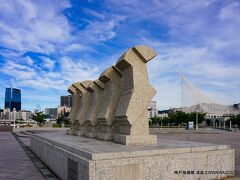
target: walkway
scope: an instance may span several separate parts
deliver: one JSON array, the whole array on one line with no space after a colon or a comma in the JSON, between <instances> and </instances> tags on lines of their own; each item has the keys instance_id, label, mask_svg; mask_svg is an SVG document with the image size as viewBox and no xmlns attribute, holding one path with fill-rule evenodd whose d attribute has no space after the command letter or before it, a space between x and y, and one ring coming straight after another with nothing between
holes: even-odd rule
<instances>
[{"instance_id":1,"label":"walkway","mask_svg":"<svg viewBox=\"0 0 240 180\"><path fill-rule=\"evenodd\" d=\"M44 178L21 147L16 140L12 133L8 132L0 132L0 180L7 180L5 179L12 180L43 180Z\"/></svg>"}]
</instances>

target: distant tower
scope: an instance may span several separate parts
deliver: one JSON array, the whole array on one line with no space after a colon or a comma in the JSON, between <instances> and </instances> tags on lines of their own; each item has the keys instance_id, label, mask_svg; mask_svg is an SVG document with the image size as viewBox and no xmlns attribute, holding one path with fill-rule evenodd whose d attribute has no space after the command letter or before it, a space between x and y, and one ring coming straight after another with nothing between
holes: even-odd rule
<instances>
[{"instance_id":1,"label":"distant tower","mask_svg":"<svg viewBox=\"0 0 240 180\"><path fill-rule=\"evenodd\" d=\"M71 107L72 105L72 96L70 95L66 96L61 96L60 99L60 105L63 106Z\"/></svg>"},{"instance_id":2,"label":"distant tower","mask_svg":"<svg viewBox=\"0 0 240 180\"><path fill-rule=\"evenodd\" d=\"M22 110L21 109L21 91L20 89L12 88L6 88L5 95L5 109L9 108L12 111L15 107L16 111Z\"/></svg>"}]
</instances>

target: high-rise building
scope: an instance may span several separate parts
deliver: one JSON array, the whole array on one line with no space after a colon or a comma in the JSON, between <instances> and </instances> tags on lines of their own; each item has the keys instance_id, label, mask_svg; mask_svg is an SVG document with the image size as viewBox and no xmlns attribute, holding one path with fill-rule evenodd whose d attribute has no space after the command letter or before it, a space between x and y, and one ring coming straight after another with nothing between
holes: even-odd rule
<instances>
[{"instance_id":1,"label":"high-rise building","mask_svg":"<svg viewBox=\"0 0 240 180\"><path fill-rule=\"evenodd\" d=\"M66 96L61 96L60 99L60 106L64 106L71 107L72 105L72 96L70 95Z\"/></svg>"},{"instance_id":2,"label":"high-rise building","mask_svg":"<svg viewBox=\"0 0 240 180\"><path fill-rule=\"evenodd\" d=\"M5 109L9 108L12 111L15 107L16 111L22 110L21 109L21 91L20 89L12 88L6 88L5 95Z\"/></svg>"}]
</instances>

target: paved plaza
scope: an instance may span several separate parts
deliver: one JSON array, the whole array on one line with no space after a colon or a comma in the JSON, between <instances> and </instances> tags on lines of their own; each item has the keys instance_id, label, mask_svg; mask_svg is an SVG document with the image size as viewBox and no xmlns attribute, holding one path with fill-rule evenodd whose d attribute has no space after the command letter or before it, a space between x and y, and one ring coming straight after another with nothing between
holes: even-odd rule
<instances>
[{"instance_id":1,"label":"paved plaza","mask_svg":"<svg viewBox=\"0 0 240 180\"><path fill-rule=\"evenodd\" d=\"M236 175L240 180L240 132L229 132L221 130L217 132L219 133L217 134L174 134L158 134L158 138L163 139L179 140L192 141L203 142L207 143L220 144L230 145L234 150L235 148L235 157L236 171Z\"/></svg>"},{"instance_id":2,"label":"paved plaza","mask_svg":"<svg viewBox=\"0 0 240 180\"><path fill-rule=\"evenodd\" d=\"M41 180L45 179L43 177L39 171L35 166L16 140L12 133L8 132L0 132L0 180Z\"/></svg>"},{"instance_id":3,"label":"paved plaza","mask_svg":"<svg viewBox=\"0 0 240 180\"><path fill-rule=\"evenodd\" d=\"M7 132L0 132L0 145L1 143L0 150L0 180L10 179L11 180L29 179L40 180L45 179L27 155L19 144L16 139L11 133ZM170 133L166 134L157 134L159 140L164 139L192 141L208 143L221 144L227 144L234 148L236 152L236 174L238 178L233 178L236 179L240 178L240 132L233 132L219 131L215 133L198 134L194 133L190 134L181 134L183 133L175 134ZM23 136L19 138L25 145L30 146L30 139L27 134L24 138L24 134L16 133ZM35 131L35 133L50 132L56 132L56 130L45 130Z\"/></svg>"}]
</instances>

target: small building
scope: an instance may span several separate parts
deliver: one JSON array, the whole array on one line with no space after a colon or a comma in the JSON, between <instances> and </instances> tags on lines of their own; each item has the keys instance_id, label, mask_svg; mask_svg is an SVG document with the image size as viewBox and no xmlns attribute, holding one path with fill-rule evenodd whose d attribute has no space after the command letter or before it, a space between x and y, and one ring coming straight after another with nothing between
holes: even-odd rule
<instances>
[{"instance_id":1,"label":"small building","mask_svg":"<svg viewBox=\"0 0 240 180\"><path fill-rule=\"evenodd\" d=\"M45 108L45 114L48 115L57 116L57 108Z\"/></svg>"},{"instance_id":2,"label":"small building","mask_svg":"<svg viewBox=\"0 0 240 180\"><path fill-rule=\"evenodd\" d=\"M157 116L157 102L155 101L151 101L149 105L147 111L148 109L148 118L151 118Z\"/></svg>"},{"instance_id":3,"label":"small building","mask_svg":"<svg viewBox=\"0 0 240 180\"><path fill-rule=\"evenodd\" d=\"M157 116L162 118L167 117L168 117L169 110L159 110Z\"/></svg>"},{"instance_id":4,"label":"small building","mask_svg":"<svg viewBox=\"0 0 240 180\"><path fill-rule=\"evenodd\" d=\"M50 116L50 117L54 119L55 118L59 117L60 116L67 116L71 109L71 107L65 106L58 106L55 108L45 108L45 114Z\"/></svg>"}]
</instances>

